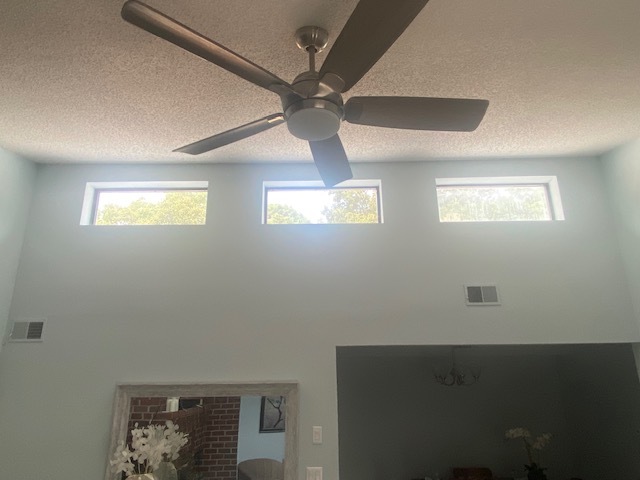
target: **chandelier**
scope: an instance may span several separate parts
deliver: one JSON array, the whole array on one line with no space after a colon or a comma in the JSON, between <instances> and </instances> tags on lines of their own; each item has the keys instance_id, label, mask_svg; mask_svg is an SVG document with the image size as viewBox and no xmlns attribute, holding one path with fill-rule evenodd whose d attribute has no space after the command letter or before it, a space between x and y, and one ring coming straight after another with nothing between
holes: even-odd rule
<instances>
[{"instance_id":1,"label":"chandelier","mask_svg":"<svg viewBox=\"0 0 640 480\"><path fill-rule=\"evenodd\" d=\"M474 384L479 380L481 372L479 368L462 366L456 362L455 353L455 348L452 348L451 361L451 367L442 369L434 369L434 375L437 382L442 385L449 386L469 386Z\"/></svg>"}]
</instances>

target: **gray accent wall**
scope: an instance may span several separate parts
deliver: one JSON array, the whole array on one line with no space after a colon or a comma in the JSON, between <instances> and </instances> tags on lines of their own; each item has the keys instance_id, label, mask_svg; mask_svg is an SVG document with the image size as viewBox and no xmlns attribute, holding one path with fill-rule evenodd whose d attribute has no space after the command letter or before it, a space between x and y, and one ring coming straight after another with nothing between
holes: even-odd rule
<instances>
[{"instance_id":1,"label":"gray accent wall","mask_svg":"<svg viewBox=\"0 0 640 480\"><path fill-rule=\"evenodd\" d=\"M623 344L604 345L476 346L456 349L459 365L472 365L482 370L480 380L472 386L443 386L434 381L433 370L440 365L450 365L450 348L438 346L339 348L337 354L340 477L355 480L380 480L432 478L449 479L453 467L489 467L496 477L522 478L526 476L523 466L528 460L522 441L505 439L506 430L518 427L529 428L534 438L543 433L550 433L554 436L536 461L548 469L548 477L554 479L613 480L640 477L640 460L635 452L640 441L640 388L631 346Z\"/></svg>"}]
</instances>

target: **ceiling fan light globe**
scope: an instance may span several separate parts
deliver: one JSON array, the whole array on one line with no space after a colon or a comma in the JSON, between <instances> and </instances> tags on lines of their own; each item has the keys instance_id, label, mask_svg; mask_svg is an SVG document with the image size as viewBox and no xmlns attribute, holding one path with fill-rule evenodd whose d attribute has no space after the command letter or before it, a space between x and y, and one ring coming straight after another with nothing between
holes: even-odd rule
<instances>
[{"instance_id":1,"label":"ceiling fan light globe","mask_svg":"<svg viewBox=\"0 0 640 480\"><path fill-rule=\"evenodd\" d=\"M305 108L294 112L290 114L287 120L287 125L290 132L298 138L309 141L318 141L327 139L334 136L338 132L340 125L340 117L330 110L319 108Z\"/></svg>"}]
</instances>

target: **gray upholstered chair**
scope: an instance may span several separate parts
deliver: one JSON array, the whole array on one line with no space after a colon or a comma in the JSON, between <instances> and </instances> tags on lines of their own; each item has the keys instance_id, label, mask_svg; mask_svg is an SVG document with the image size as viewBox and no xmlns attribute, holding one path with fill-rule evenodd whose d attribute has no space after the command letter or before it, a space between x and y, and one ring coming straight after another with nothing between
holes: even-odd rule
<instances>
[{"instance_id":1,"label":"gray upholstered chair","mask_svg":"<svg viewBox=\"0 0 640 480\"><path fill-rule=\"evenodd\" d=\"M244 460L238 464L238 480L283 480L284 472L283 463L274 459L262 458Z\"/></svg>"}]
</instances>

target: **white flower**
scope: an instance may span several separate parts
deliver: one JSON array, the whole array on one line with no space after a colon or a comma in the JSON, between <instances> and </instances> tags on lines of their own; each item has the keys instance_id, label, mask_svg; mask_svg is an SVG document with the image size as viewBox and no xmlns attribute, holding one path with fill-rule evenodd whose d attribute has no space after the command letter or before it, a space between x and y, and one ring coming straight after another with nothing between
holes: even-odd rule
<instances>
[{"instance_id":1,"label":"white flower","mask_svg":"<svg viewBox=\"0 0 640 480\"><path fill-rule=\"evenodd\" d=\"M544 433L537 437L535 441L533 442L532 447L533 448L537 450L542 450L549 442L552 436L550 433Z\"/></svg>"},{"instance_id":2,"label":"white flower","mask_svg":"<svg viewBox=\"0 0 640 480\"><path fill-rule=\"evenodd\" d=\"M178 451L188 442L187 435L178 431L178 426L168 420L165 426L159 425L149 425L143 428L139 428L137 422L131 432L131 449L121 441L110 463L115 473L123 472L128 475L134 473L150 473L156 470L162 461L171 461L178 458Z\"/></svg>"},{"instance_id":3,"label":"white flower","mask_svg":"<svg viewBox=\"0 0 640 480\"><path fill-rule=\"evenodd\" d=\"M550 433L544 433L535 438L535 440L531 441L531 434L529 430L525 428L519 427L510 429L505 432L505 437L509 439L522 439L526 451L530 466L532 465L539 464L540 456L540 452L548 443L552 436ZM537 455L534 455L534 450L537 450Z\"/></svg>"},{"instance_id":4,"label":"white flower","mask_svg":"<svg viewBox=\"0 0 640 480\"><path fill-rule=\"evenodd\" d=\"M527 429L520 427L516 428L514 428L510 429L505 432L505 437L510 439L521 438L530 438L531 436L530 432Z\"/></svg>"}]
</instances>

